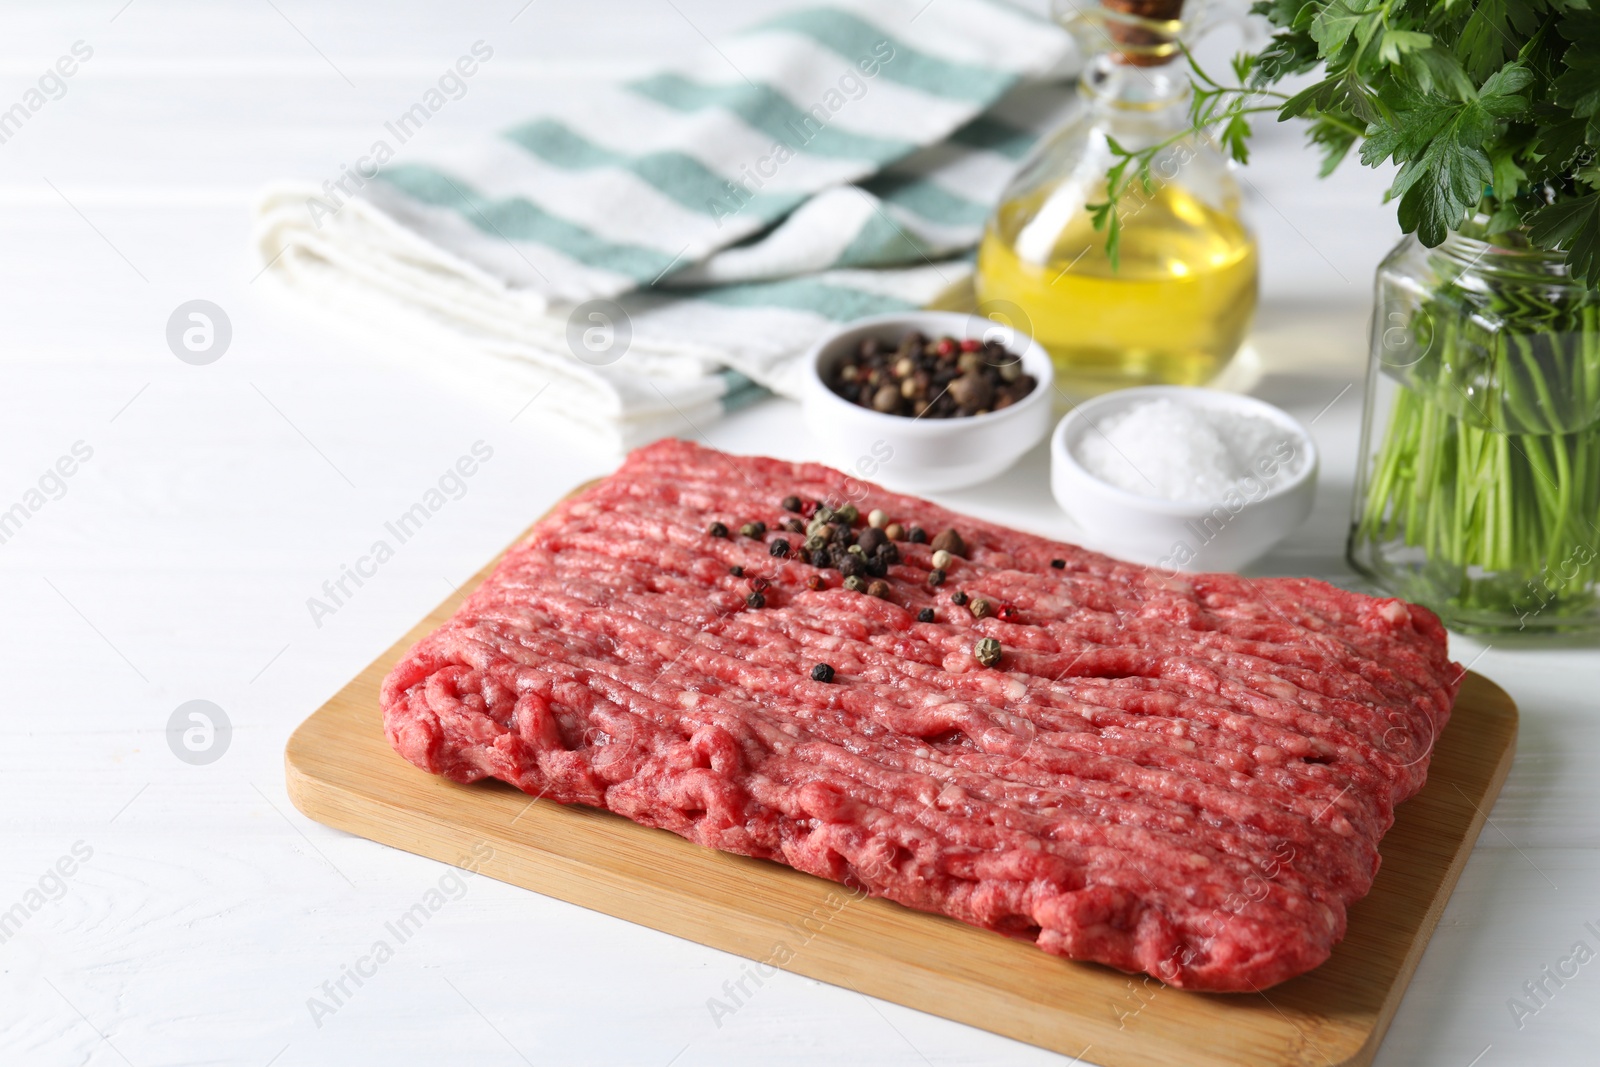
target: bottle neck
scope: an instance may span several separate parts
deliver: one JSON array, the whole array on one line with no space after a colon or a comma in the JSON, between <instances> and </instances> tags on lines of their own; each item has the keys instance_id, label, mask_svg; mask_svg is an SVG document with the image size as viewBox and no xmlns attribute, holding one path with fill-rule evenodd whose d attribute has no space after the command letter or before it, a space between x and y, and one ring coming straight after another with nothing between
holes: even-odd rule
<instances>
[{"instance_id":1,"label":"bottle neck","mask_svg":"<svg viewBox=\"0 0 1600 1067\"><path fill-rule=\"evenodd\" d=\"M1052 0L1055 17L1076 39L1082 55L1109 55L1122 66L1160 68L1182 55L1182 37L1194 32L1199 23L1198 9L1205 5L1202 0ZM1196 8L1195 18L1182 19L1186 5Z\"/></svg>"},{"instance_id":2,"label":"bottle neck","mask_svg":"<svg viewBox=\"0 0 1600 1067\"><path fill-rule=\"evenodd\" d=\"M1080 76L1080 88L1086 99L1096 105L1142 112L1153 112L1180 107L1188 102L1192 86L1180 64L1167 59L1158 65L1134 65L1127 63L1116 53L1102 53L1093 57L1085 66Z\"/></svg>"}]
</instances>

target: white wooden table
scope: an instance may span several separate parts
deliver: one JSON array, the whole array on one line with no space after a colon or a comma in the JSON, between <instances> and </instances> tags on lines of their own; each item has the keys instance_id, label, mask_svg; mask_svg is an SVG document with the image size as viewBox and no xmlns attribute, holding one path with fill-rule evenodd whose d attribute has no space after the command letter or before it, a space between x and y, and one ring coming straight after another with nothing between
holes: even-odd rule
<instances>
[{"instance_id":1,"label":"white wooden table","mask_svg":"<svg viewBox=\"0 0 1600 1067\"><path fill-rule=\"evenodd\" d=\"M777 8L789 0L565 0L317 5L301 0L120 0L32 5L8 0L0 43L0 111L17 101L80 40L93 55L0 146L0 510L18 502L79 441L93 452L0 547L0 631L6 698L0 721L0 1002L0 1062L7 1064L578 1064L1062 1064L1062 1058L847 991L783 974L720 1026L706 1005L739 970L738 959L484 879L473 880L328 1015L308 1007L449 869L311 824L287 804L280 763L287 734L308 713L567 489L615 462L576 451L526 396L479 403L388 367L381 352L349 348L262 298L246 248L248 203L264 182L283 177L331 178L476 39L491 43L496 56L420 138L498 126L577 80L636 72ZM1594 1063L1600 962L1533 1002L1523 988L1583 941L1600 950L1600 708L1600 659L1589 646L1458 640L1456 655L1510 690L1524 711L1518 761L1381 1053L1383 1065ZM1266 303L1256 337L1269 371L1258 393L1312 420L1327 462L1314 519L1260 570L1339 577L1361 393L1367 291L1374 263L1396 236L1378 175L1352 170L1320 184L1294 130L1266 129L1247 177L1264 246ZM318 626L305 604L477 440L495 454L457 499ZM993 486L946 496L949 503L1046 533L1061 530L1038 451ZM774 401L707 429L716 446L801 458L812 449L791 405ZM234 333L225 357L206 367L177 361L164 340L169 314L197 297L225 308ZM200 766L176 758L166 736L173 710L194 698L215 702L233 725L223 756ZM1514 996L1538 1011L1512 1019Z\"/></svg>"}]
</instances>

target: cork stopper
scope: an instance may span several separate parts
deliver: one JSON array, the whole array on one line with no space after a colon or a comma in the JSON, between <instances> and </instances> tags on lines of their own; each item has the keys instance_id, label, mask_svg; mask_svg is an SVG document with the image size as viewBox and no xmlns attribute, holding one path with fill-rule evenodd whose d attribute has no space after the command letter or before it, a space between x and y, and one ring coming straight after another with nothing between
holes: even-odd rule
<instances>
[{"instance_id":1,"label":"cork stopper","mask_svg":"<svg viewBox=\"0 0 1600 1067\"><path fill-rule=\"evenodd\" d=\"M1119 62L1135 66L1159 66L1169 61L1176 52L1177 24L1186 0L1101 0L1101 7L1112 16L1106 20L1106 32L1113 42L1122 47L1116 52Z\"/></svg>"}]
</instances>

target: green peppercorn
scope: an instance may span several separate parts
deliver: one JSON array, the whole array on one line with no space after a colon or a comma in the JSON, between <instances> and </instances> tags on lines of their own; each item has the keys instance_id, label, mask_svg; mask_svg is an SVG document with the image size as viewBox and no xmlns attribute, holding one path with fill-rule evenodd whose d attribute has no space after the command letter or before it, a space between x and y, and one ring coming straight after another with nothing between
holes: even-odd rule
<instances>
[{"instance_id":1,"label":"green peppercorn","mask_svg":"<svg viewBox=\"0 0 1600 1067\"><path fill-rule=\"evenodd\" d=\"M946 579L946 574L944 570L940 569L932 569L927 576L927 583L932 587L937 587L943 584Z\"/></svg>"},{"instance_id":2,"label":"green peppercorn","mask_svg":"<svg viewBox=\"0 0 1600 1067\"><path fill-rule=\"evenodd\" d=\"M935 611L931 608L923 608L918 613L917 618L918 622L927 623L935 621Z\"/></svg>"},{"instance_id":3,"label":"green peppercorn","mask_svg":"<svg viewBox=\"0 0 1600 1067\"><path fill-rule=\"evenodd\" d=\"M844 580L844 588L853 592L862 592L866 587L866 582L858 575L849 575Z\"/></svg>"},{"instance_id":4,"label":"green peppercorn","mask_svg":"<svg viewBox=\"0 0 1600 1067\"><path fill-rule=\"evenodd\" d=\"M727 526L721 522L712 522L707 529L707 533L714 538L727 538L729 534Z\"/></svg>"},{"instance_id":5,"label":"green peppercorn","mask_svg":"<svg viewBox=\"0 0 1600 1067\"><path fill-rule=\"evenodd\" d=\"M813 516L813 522L825 524L831 522L835 515L834 510L826 505L819 505Z\"/></svg>"},{"instance_id":6,"label":"green peppercorn","mask_svg":"<svg viewBox=\"0 0 1600 1067\"><path fill-rule=\"evenodd\" d=\"M814 535L807 538L803 546L806 553L809 555L825 549L827 543L825 539L818 535Z\"/></svg>"},{"instance_id":7,"label":"green peppercorn","mask_svg":"<svg viewBox=\"0 0 1600 1067\"><path fill-rule=\"evenodd\" d=\"M765 606L766 599L763 593L759 591L752 591L746 598L746 604L753 609L759 609Z\"/></svg>"},{"instance_id":8,"label":"green peppercorn","mask_svg":"<svg viewBox=\"0 0 1600 1067\"><path fill-rule=\"evenodd\" d=\"M753 539L761 539L766 535L767 529L765 523L758 521L745 523L741 526L740 531L741 535Z\"/></svg>"},{"instance_id":9,"label":"green peppercorn","mask_svg":"<svg viewBox=\"0 0 1600 1067\"><path fill-rule=\"evenodd\" d=\"M979 640L974 646L973 654L980 664L986 667L994 667L999 663L1002 657L1002 647L999 641L993 638L986 637Z\"/></svg>"},{"instance_id":10,"label":"green peppercorn","mask_svg":"<svg viewBox=\"0 0 1600 1067\"><path fill-rule=\"evenodd\" d=\"M835 671L833 667L824 663L818 663L812 669L811 674L811 678L816 681L824 683L831 683L835 676Z\"/></svg>"},{"instance_id":11,"label":"green peppercorn","mask_svg":"<svg viewBox=\"0 0 1600 1067\"><path fill-rule=\"evenodd\" d=\"M847 504L837 512L838 518L847 525L852 525L858 521L859 517L859 512L854 504Z\"/></svg>"},{"instance_id":12,"label":"green peppercorn","mask_svg":"<svg viewBox=\"0 0 1600 1067\"><path fill-rule=\"evenodd\" d=\"M951 597L951 601L955 604L959 606L967 604L968 600L967 594L963 591L957 590Z\"/></svg>"},{"instance_id":13,"label":"green peppercorn","mask_svg":"<svg viewBox=\"0 0 1600 1067\"><path fill-rule=\"evenodd\" d=\"M774 540L769 547L769 551L770 555L780 558L788 556L790 549L790 544L788 540L780 538Z\"/></svg>"},{"instance_id":14,"label":"green peppercorn","mask_svg":"<svg viewBox=\"0 0 1600 1067\"><path fill-rule=\"evenodd\" d=\"M798 496L794 495L789 495L784 498L781 505L784 510L797 513L801 511L802 505Z\"/></svg>"},{"instance_id":15,"label":"green peppercorn","mask_svg":"<svg viewBox=\"0 0 1600 1067\"><path fill-rule=\"evenodd\" d=\"M972 600L969 608L975 618L985 618L992 614L993 608L991 602L981 597Z\"/></svg>"}]
</instances>

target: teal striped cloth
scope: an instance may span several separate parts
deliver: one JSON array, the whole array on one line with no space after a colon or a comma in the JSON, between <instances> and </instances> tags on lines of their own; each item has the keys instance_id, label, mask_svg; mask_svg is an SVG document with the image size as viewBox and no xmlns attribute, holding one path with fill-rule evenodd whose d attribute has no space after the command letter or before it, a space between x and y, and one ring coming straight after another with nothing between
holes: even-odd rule
<instances>
[{"instance_id":1,"label":"teal striped cloth","mask_svg":"<svg viewBox=\"0 0 1600 1067\"><path fill-rule=\"evenodd\" d=\"M264 269L290 295L384 345L386 352L515 404L537 393L542 407L620 447L676 432L771 391L796 394L799 354L828 327L860 316L921 306L969 275L971 250L1000 190L1039 135L1060 119L1071 95L1057 77L1072 48L1060 28L994 0L868 0L789 12L723 40L680 67L620 84L582 86L554 107L432 160L395 153L348 199L294 183L268 190L257 209L256 247Z\"/></svg>"}]
</instances>

